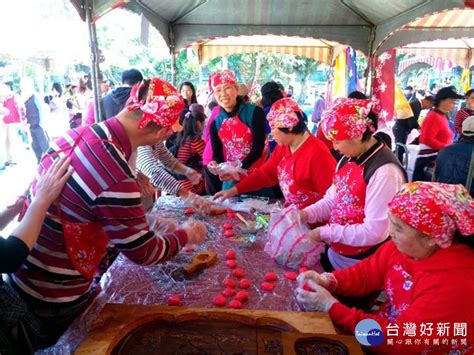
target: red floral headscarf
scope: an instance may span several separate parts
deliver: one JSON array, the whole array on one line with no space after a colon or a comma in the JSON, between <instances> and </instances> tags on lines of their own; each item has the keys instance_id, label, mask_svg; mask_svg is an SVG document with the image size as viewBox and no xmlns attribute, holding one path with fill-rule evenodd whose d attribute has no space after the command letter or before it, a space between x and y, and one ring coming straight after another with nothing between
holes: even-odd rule
<instances>
[{"instance_id":1,"label":"red floral headscarf","mask_svg":"<svg viewBox=\"0 0 474 355\"><path fill-rule=\"evenodd\" d=\"M299 119L295 112L302 112L297 103L291 98L283 98L276 101L272 106L267 116L267 119L271 128L291 128L295 127L299 123Z\"/></svg>"},{"instance_id":2,"label":"red floral headscarf","mask_svg":"<svg viewBox=\"0 0 474 355\"><path fill-rule=\"evenodd\" d=\"M131 104L126 107L128 111L140 110L144 113L138 125L139 129L146 127L150 122L154 122L164 128L171 128L176 131L180 128L177 124L178 118L185 106L182 98L174 86L169 83L158 78L151 78L145 102L139 99L139 90L146 85L142 82L135 85L132 89L130 96Z\"/></svg>"},{"instance_id":3,"label":"red floral headscarf","mask_svg":"<svg viewBox=\"0 0 474 355\"><path fill-rule=\"evenodd\" d=\"M435 238L437 245L443 248L449 247L451 243L456 230L458 230L464 235L470 235L474 233L474 202L469 193L464 186L449 184L430 182L413 182L404 184L399 192L397 193L389 204L389 211L412 227L429 236Z\"/></svg>"},{"instance_id":4,"label":"red floral headscarf","mask_svg":"<svg viewBox=\"0 0 474 355\"><path fill-rule=\"evenodd\" d=\"M349 139L359 137L366 131L367 127L371 128L372 124L367 117L370 111L372 104L371 100L364 99L342 98L338 98L332 106L323 113L321 123L323 132L327 139L331 141L340 141Z\"/></svg>"},{"instance_id":5,"label":"red floral headscarf","mask_svg":"<svg viewBox=\"0 0 474 355\"><path fill-rule=\"evenodd\" d=\"M214 92L215 88L219 85L226 84L236 85L237 84L237 80L233 72L227 69L221 72L214 72L209 78L209 88L211 92Z\"/></svg>"}]
</instances>

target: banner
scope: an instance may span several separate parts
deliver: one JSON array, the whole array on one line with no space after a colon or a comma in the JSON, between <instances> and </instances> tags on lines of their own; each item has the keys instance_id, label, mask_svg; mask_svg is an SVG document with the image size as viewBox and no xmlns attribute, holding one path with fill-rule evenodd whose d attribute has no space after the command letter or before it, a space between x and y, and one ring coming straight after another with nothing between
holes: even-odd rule
<instances>
[{"instance_id":1,"label":"banner","mask_svg":"<svg viewBox=\"0 0 474 355\"><path fill-rule=\"evenodd\" d=\"M394 91L395 87L395 72L396 52L395 48L388 51L376 58L375 69L375 73L373 95L374 106L373 111L378 115L379 121L379 127L383 127L385 122L391 121L393 119L394 111L395 95Z\"/></svg>"},{"instance_id":2,"label":"banner","mask_svg":"<svg viewBox=\"0 0 474 355\"><path fill-rule=\"evenodd\" d=\"M349 47L347 48L346 49L346 57L347 65L346 63L347 73L347 95L348 95L354 91L358 90L357 79L356 55L356 53L354 49L350 47Z\"/></svg>"},{"instance_id":3,"label":"banner","mask_svg":"<svg viewBox=\"0 0 474 355\"><path fill-rule=\"evenodd\" d=\"M346 71L346 54L344 50L336 57L334 69L334 80L333 93L332 100L338 98L347 96Z\"/></svg>"}]
</instances>

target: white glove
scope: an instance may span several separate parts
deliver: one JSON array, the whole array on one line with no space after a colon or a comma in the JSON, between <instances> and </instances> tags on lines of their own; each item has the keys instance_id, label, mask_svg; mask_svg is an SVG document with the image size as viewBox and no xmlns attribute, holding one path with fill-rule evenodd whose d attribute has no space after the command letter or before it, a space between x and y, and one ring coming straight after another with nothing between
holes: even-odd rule
<instances>
[{"instance_id":1,"label":"white glove","mask_svg":"<svg viewBox=\"0 0 474 355\"><path fill-rule=\"evenodd\" d=\"M324 273L320 274L313 270L309 270L300 274L297 279L297 283L299 287L302 287L310 281L325 288L331 292L335 291L337 285L337 281L335 277L334 277L332 273Z\"/></svg>"},{"instance_id":2,"label":"white glove","mask_svg":"<svg viewBox=\"0 0 474 355\"><path fill-rule=\"evenodd\" d=\"M184 225L180 228L186 232L188 239L188 244L200 244L204 241L206 236L207 236L207 229L205 225L201 222L197 221L193 219L189 219L183 224Z\"/></svg>"},{"instance_id":3,"label":"white glove","mask_svg":"<svg viewBox=\"0 0 474 355\"><path fill-rule=\"evenodd\" d=\"M166 218L158 216L155 211L151 213L147 214L147 220L150 227L155 233L160 235L162 234L171 233L175 231L176 229L176 224L174 220L170 218Z\"/></svg>"},{"instance_id":4,"label":"white glove","mask_svg":"<svg viewBox=\"0 0 474 355\"><path fill-rule=\"evenodd\" d=\"M338 303L337 299L332 296L328 290L312 281L308 279L307 285L314 291L305 291L302 287L298 287L296 291L296 298L299 304L307 311L313 311L328 312L334 303Z\"/></svg>"}]
</instances>

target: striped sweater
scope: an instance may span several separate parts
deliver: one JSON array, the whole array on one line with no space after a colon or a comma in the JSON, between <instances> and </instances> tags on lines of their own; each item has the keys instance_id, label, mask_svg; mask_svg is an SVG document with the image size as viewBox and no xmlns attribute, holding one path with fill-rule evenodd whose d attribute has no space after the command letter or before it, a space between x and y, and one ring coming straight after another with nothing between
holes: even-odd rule
<instances>
[{"instance_id":1,"label":"striped sweater","mask_svg":"<svg viewBox=\"0 0 474 355\"><path fill-rule=\"evenodd\" d=\"M459 139L463 137L462 129L462 125L465 119L466 119L470 116L474 116L474 110L470 109L466 107L458 111L454 119L454 124L455 132L459 135Z\"/></svg>"},{"instance_id":2,"label":"striped sweater","mask_svg":"<svg viewBox=\"0 0 474 355\"><path fill-rule=\"evenodd\" d=\"M100 221L112 244L116 246L125 256L135 263L143 265L152 265L169 259L176 254L187 241L187 234L182 230L178 230L173 234L159 236L150 231L140 199L139 189L133 172L127 163L131 153L130 140L119 122L115 117L94 125L80 128L81 137L78 130L68 131L64 137L51 144L48 154L39 166L38 174L49 167L57 156L51 153L65 150L58 155L70 154L74 172L60 195L61 217L70 222ZM27 260L13 276L12 280L16 286L28 295L40 301L55 303L67 303L76 301L88 293L92 282L80 274L73 266L67 252L61 223L57 216L57 208L54 203L50 208L37 241ZM76 148L71 149L77 139ZM36 190L33 182L33 195Z\"/></svg>"},{"instance_id":3,"label":"striped sweater","mask_svg":"<svg viewBox=\"0 0 474 355\"><path fill-rule=\"evenodd\" d=\"M168 150L163 143L158 143L152 146L142 146L137 149L137 170L147 176L152 184L158 189L172 195L177 195L181 187L180 183L166 170L165 166L169 168L169 170L174 170L174 168L179 162Z\"/></svg>"}]
</instances>

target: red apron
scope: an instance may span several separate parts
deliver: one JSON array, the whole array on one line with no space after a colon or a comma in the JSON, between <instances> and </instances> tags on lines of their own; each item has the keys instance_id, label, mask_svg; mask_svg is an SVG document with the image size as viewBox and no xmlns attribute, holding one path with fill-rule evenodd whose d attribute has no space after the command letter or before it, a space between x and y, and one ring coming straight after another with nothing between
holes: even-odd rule
<instances>
[{"instance_id":1,"label":"red apron","mask_svg":"<svg viewBox=\"0 0 474 355\"><path fill-rule=\"evenodd\" d=\"M278 170L278 178L280 187L285 199L285 207L293 204L297 205L300 210L318 201L321 197L318 193L297 185L294 178L294 162L291 153L287 152L279 163L277 168Z\"/></svg>"},{"instance_id":2,"label":"red apron","mask_svg":"<svg viewBox=\"0 0 474 355\"><path fill-rule=\"evenodd\" d=\"M224 161L243 161L250 152L252 148L252 140L253 136L250 128L240 120L238 116L234 116L225 119L222 124L218 133L223 145ZM268 142L266 142L264 150L261 157L253 163L249 169L249 173L260 166L265 162L268 152Z\"/></svg>"},{"instance_id":3,"label":"red apron","mask_svg":"<svg viewBox=\"0 0 474 355\"><path fill-rule=\"evenodd\" d=\"M334 181L336 192L336 206L333 210L330 217L329 223L342 225L362 223L365 217L365 197L367 186L363 177L364 169L364 165L358 165L354 162L349 162L336 172ZM349 257L357 256L374 247L375 246L367 246L357 247L339 243L332 243L331 248L339 254Z\"/></svg>"}]
</instances>

